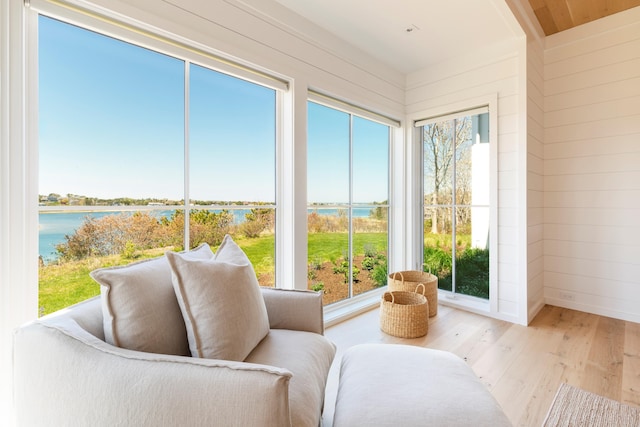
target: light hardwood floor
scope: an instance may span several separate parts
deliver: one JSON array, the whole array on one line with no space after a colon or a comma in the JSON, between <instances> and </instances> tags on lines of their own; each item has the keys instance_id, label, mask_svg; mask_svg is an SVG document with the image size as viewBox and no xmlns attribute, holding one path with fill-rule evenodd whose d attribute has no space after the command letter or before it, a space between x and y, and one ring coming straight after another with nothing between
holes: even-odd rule
<instances>
[{"instance_id":1,"label":"light hardwood floor","mask_svg":"<svg viewBox=\"0 0 640 427\"><path fill-rule=\"evenodd\" d=\"M400 343L450 351L465 359L502 407L514 426L540 426L562 381L592 392L633 405L640 406L640 324L634 323L552 306L545 306L528 327L493 319L440 305L436 316L431 318L427 336L416 339L400 339L385 334L379 330L379 310L375 309L326 329L326 336L337 345L337 354L328 379L324 417L324 427L331 427L338 382L340 360L345 349L359 343Z\"/></svg>"}]
</instances>

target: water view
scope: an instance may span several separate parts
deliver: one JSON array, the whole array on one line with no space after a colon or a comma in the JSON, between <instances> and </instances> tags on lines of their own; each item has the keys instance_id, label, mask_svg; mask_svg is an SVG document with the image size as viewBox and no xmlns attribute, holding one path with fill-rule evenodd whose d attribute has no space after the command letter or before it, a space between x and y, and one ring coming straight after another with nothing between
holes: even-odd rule
<instances>
[{"instance_id":1,"label":"water view","mask_svg":"<svg viewBox=\"0 0 640 427\"><path fill-rule=\"evenodd\" d=\"M88 216L97 219L110 215L120 214L134 211L67 211L41 212L39 215L39 255L44 262L47 263L54 261L59 257L56 251L56 245L60 244L65 242L65 235L72 235L82 224ZM245 221L245 215L251 211L248 209L230 209L234 217L234 223L239 224ZM158 218L169 218L174 213L176 209L150 210L151 214ZM319 210L313 209L308 210L309 213L316 212L324 216L334 216L338 214L338 209L324 208ZM353 210L353 216L360 218L370 216L370 208L357 208ZM212 211L217 213L221 211L217 209Z\"/></svg>"}]
</instances>

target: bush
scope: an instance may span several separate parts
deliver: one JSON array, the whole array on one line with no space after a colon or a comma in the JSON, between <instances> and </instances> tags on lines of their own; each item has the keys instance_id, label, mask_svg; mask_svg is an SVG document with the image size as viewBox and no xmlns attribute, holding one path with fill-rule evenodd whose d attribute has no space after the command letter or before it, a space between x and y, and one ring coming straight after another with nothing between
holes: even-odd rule
<instances>
[{"instance_id":1,"label":"bush","mask_svg":"<svg viewBox=\"0 0 640 427\"><path fill-rule=\"evenodd\" d=\"M363 259L362 264L362 266L365 270L370 271L374 269L378 262L377 262L376 258L367 256Z\"/></svg>"},{"instance_id":2,"label":"bush","mask_svg":"<svg viewBox=\"0 0 640 427\"><path fill-rule=\"evenodd\" d=\"M74 234L65 236L65 242L55 246L60 259L64 261L85 259L89 257L122 254L134 248L148 249L162 244L159 229L161 225L157 220L147 213L134 213L133 215L123 213L110 215L97 219L91 216L87 216L81 226L76 230Z\"/></svg>"},{"instance_id":3,"label":"bush","mask_svg":"<svg viewBox=\"0 0 640 427\"><path fill-rule=\"evenodd\" d=\"M462 294L488 299L489 297L489 249L467 248L459 254L456 260L456 292ZM429 270L438 277L438 288L445 290L452 290L452 270L451 254L439 248L425 248L425 271Z\"/></svg>"},{"instance_id":4,"label":"bush","mask_svg":"<svg viewBox=\"0 0 640 427\"><path fill-rule=\"evenodd\" d=\"M192 210L189 217L190 221L190 245L192 249L203 243L207 243L212 246L216 246L220 244L226 234L231 234L234 218L232 213L226 209L218 213L207 210ZM181 217L184 218L184 212Z\"/></svg>"},{"instance_id":5,"label":"bush","mask_svg":"<svg viewBox=\"0 0 640 427\"><path fill-rule=\"evenodd\" d=\"M387 285L387 276L388 272L387 261L386 257L382 257L374 268L370 274L373 281L376 287L382 287Z\"/></svg>"},{"instance_id":6,"label":"bush","mask_svg":"<svg viewBox=\"0 0 640 427\"><path fill-rule=\"evenodd\" d=\"M136 249L135 245L132 241L128 241L125 243L125 247L121 255L124 259L133 259L135 255L135 251Z\"/></svg>"},{"instance_id":7,"label":"bush","mask_svg":"<svg viewBox=\"0 0 640 427\"><path fill-rule=\"evenodd\" d=\"M469 248L462 253L456 262L456 272L457 292L464 294L489 299L489 249Z\"/></svg>"},{"instance_id":8,"label":"bush","mask_svg":"<svg viewBox=\"0 0 640 427\"><path fill-rule=\"evenodd\" d=\"M257 238L265 230L273 229L275 221L274 217L275 213L273 209L252 208L249 213L245 214L245 220L240 227L242 233L249 238Z\"/></svg>"},{"instance_id":9,"label":"bush","mask_svg":"<svg viewBox=\"0 0 640 427\"><path fill-rule=\"evenodd\" d=\"M164 217L159 220L146 212L122 213L109 215L99 218L87 216L81 226L71 235L65 235L65 242L55 247L61 261L82 260L90 257L114 255L122 254L126 258L133 257L135 250L143 250L162 247L182 248L184 228L184 210L175 210L169 218ZM227 209L218 213L207 210L192 210L190 216L189 232L191 249L205 242L212 246L218 246L226 234L232 234L233 216Z\"/></svg>"},{"instance_id":10,"label":"bush","mask_svg":"<svg viewBox=\"0 0 640 427\"><path fill-rule=\"evenodd\" d=\"M343 279L344 283L349 283L349 260L344 260L337 266L333 267L333 274L339 274L343 275ZM361 270L354 266L352 266L352 279L354 283L359 281L357 277Z\"/></svg>"}]
</instances>

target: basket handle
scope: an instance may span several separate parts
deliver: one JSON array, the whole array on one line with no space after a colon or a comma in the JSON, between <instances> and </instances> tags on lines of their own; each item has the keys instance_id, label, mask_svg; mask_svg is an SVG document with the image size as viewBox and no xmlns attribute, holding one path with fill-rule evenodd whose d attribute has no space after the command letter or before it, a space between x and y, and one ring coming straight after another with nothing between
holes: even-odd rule
<instances>
[{"instance_id":1,"label":"basket handle","mask_svg":"<svg viewBox=\"0 0 640 427\"><path fill-rule=\"evenodd\" d=\"M422 288L422 295L425 296L426 290L426 288L424 284L423 283L419 283L416 287L415 293L418 293L418 290L421 286Z\"/></svg>"},{"instance_id":2,"label":"basket handle","mask_svg":"<svg viewBox=\"0 0 640 427\"><path fill-rule=\"evenodd\" d=\"M402 272L398 271L399 272L394 272L393 275L393 280L397 280L395 278L397 274L400 274L403 286L404 284L404 277Z\"/></svg>"}]
</instances>

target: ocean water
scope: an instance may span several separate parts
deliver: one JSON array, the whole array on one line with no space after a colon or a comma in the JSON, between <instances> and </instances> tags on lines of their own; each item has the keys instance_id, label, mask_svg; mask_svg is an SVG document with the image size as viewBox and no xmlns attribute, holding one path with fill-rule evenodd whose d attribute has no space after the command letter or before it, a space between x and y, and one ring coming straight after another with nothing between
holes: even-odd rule
<instances>
[{"instance_id":1,"label":"ocean water","mask_svg":"<svg viewBox=\"0 0 640 427\"><path fill-rule=\"evenodd\" d=\"M39 214L39 254L45 262L49 262L54 261L57 257L55 246L65 242L65 235L72 235L82 224L88 215L97 219L108 215L119 214L125 211L106 211L83 212L68 211L62 212L58 211L56 212L43 212ZM248 209L231 210L235 217L235 222L238 224L245 220L245 214L251 211ZM338 209L332 208L321 208L317 209L308 209L309 213L316 211L322 215L337 215ZM354 217L368 217L370 213L370 208L357 208L353 210ZM168 217L172 215L175 210L166 210L148 211L159 217Z\"/></svg>"}]
</instances>

